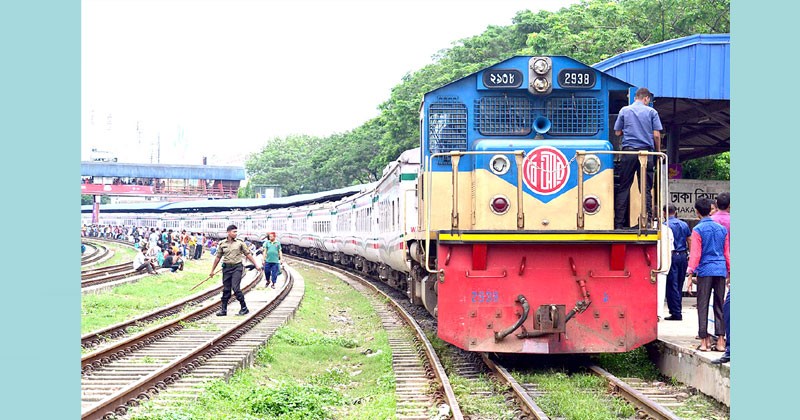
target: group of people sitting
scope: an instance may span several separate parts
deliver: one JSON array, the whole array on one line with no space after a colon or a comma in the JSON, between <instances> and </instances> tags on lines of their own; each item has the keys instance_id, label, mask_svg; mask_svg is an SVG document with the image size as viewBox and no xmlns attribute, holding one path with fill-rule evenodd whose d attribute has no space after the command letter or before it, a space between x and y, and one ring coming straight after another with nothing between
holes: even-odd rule
<instances>
[{"instance_id":1,"label":"group of people sitting","mask_svg":"<svg viewBox=\"0 0 800 420\"><path fill-rule=\"evenodd\" d=\"M183 271L185 263L180 251L176 252L168 248L161 252L160 247L151 248L145 243L139 248L138 252L133 261L133 267L136 272L146 271L150 274L158 275L158 268L169 268L171 272Z\"/></svg>"}]
</instances>

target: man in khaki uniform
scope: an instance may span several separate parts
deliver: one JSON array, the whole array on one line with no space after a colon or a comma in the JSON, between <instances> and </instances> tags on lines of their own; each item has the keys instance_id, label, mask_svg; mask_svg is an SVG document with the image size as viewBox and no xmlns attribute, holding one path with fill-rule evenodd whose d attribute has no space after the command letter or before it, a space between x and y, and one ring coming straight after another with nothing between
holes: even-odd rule
<instances>
[{"instance_id":1,"label":"man in khaki uniform","mask_svg":"<svg viewBox=\"0 0 800 420\"><path fill-rule=\"evenodd\" d=\"M242 256L246 257L255 265L257 270L261 271L262 269L256 262L247 246L240 240L236 238L238 231L236 225L231 225L227 227L227 236L226 240L220 242L212 267L210 276L213 276L215 270L221 258L223 262L223 280L222 305L220 311L215 315L220 316L227 316L227 304L231 294L231 288L240 304L240 310L238 315L246 315L249 311L245 302L244 295L240 289L240 285L243 271Z\"/></svg>"}]
</instances>

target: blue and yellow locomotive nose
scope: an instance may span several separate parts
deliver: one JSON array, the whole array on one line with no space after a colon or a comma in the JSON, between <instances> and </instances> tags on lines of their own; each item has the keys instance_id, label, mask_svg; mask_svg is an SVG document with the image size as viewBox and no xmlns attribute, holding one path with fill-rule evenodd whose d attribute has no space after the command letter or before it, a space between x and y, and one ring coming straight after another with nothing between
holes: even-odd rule
<instances>
[{"instance_id":1,"label":"blue and yellow locomotive nose","mask_svg":"<svg viewBox=\"0 0 800 420\"><path fill-rule=\"evenodd\" d=\"M582 199L587 224L583 228L590 229L613 229L613 157L609 154L594 154L590 152L611 150L610 143L602 140L580 139L576 140L494 139L482 139L472 143L477 153L471 158L472 168L464 168L474 182L475 224L472 229L483 230L561 230L577 228L576 205L579 199L577 189L579 181L583 184ZM498 200L509 203L501 214L494 206ZM522 211L521 223L517 223L516 214L518 205ZM510 214L508 220L498 217ZM579 151L585 152L579 159Z\"/></svg>"},{"instance_id":2,"label":"blue and yellow locomotive nose","mask_svg":"<svg viewBox=\"0 0 800 420\"><path fill-rule=\"evenodd\" d=\"M417 287L433 287L438 295L435 305L426 297L425 306L439 317L439 337L467 350L534 353L613 352L630 350L656 338L655 288L651 272L657 268L656 247L657 233L648 228L635 232L614 230L614 151L610 136L611 111L627 104L631 85L569 58L568 57L513 57L426 94L422 109L421 142L423 162L420 224L425 242L427 268L438 280Z\"/></svg>"}]
</instances>

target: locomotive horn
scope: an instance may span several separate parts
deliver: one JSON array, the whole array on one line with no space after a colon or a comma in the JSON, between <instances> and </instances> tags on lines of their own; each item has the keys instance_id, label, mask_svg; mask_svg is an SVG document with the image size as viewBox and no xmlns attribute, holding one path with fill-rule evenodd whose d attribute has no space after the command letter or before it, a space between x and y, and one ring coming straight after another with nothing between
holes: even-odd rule
<instances>
[{"instance_id":1,"label":"locomotive horn","mask_svg":"<svg viewBox=\"0 0 800 420\"><path fill-rule=\"evenodd\" d=\"M545 134L550 130L551 126L551 122L547 117L543 116L537 116L533 122L533 129L539 134Z\"/></svg>"}]
</instances>

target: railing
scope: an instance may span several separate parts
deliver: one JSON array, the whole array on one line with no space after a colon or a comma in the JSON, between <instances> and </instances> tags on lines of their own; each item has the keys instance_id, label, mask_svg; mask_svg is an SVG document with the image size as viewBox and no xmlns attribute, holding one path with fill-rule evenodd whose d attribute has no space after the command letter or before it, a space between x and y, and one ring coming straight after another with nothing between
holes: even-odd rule
<instances>
[{"instance_id":1,"label":"railing","mask_svg":"<svg viewBox=\"0 0 800 420\"><path fill-rule=\"evenodd\" d=\"M425 208L426 220L425 239L426 243L425 248L425 267L427 271L432 273L436 270L431 270L429 264L431 229L431 195L432 187L431 164L433 158L441 156L451 156L453 199L451 214L451 227L455 230L459 228L458 198L458 166L461 156L468 155L514 155L517 168L517 225L518 229L524 229L524 215L522 203L523 199L523 184L521 167L524 155L524 151L518 150L516 151L455 151L439 153L434 153L428 156L425 163L424 174L426 186L425 189Z\"/></svg>"},{"instance_id":2,"label":"railing","mask_svg":"<svg viewBox=\"0 0 800 420\"><path fill-rule=\"evenodd\" d=\"M213 187L208 188L204 185L196 186L187 185L183 186L160 185L116 184L93 184L81 183L81 190L82 194L96 195L123 195L146 196L158 195L167 196L196 197L236 197L238 192L238 187L218 185Z\"/></svg>"},{"instance_id":3,"label":"railing","mask_svg":"<svg viewBox=\"0 0 800 420\"><path fill-rule=\"evenodd\" d=\"M584 195L584 174L582 168L586 156L591 154L596 155L604 154L619 155L632 154L638 156L640 165L639 176L639 192L640 210L637 224L639 233L645 230L657 230L665 220L665 216L661 210L668 198L667 165L667 155L659 152L635 151L589 151L577 150L576 157L578 167L577 192L577 230L584 230L585 212L583 207ZM515 151L454 151L430 154L426 159L423 173L425 190L423 195L425 202L425 269L432 274L438 271L430 268L430 258L432 193L432 179L431 164L433 159L440 156L450 156L452 172L452 205L450 217L450 225L453 230L459 229L460 224L458 187L459 181L459 174L458 165L462 156L469 155L514 155L517 172L516 198L517 220L517 230L524 230L522 162L526 153L521 150ZM656 174L654 178L655 224L647 218L646 197L646 171L648 156L654 156L658 159L655 168ZM662 271L660 266L657 271Z\"/></svg>"},{"instance_id":4,"label":"railing","mask_svg":"<svg viewBox=\"0 0 800 420\"><path fill-rule=\"evenodd\" d=\"M603 154L618 155L637 155L639 162L639 187L640 209L637 226L640 231L646 229L657 229L665 220L665 216L661 210L668 197L668 183L667 176L668 158L666 154L659 152L637 151L589 151L577 150L576 154L578 183L577 187L578 195L578 221L577 225L578 229L584 229L584 222L585 214L583 206L583 188L583 165L586 155L599 155ZM654 228L651 220L647 220L647 211L645 194L650 194L646 189L646 168L649 155L658 159L655 165L656 176L654 176L654 215L657 223Z\"/></svg>"},{"instance_id":5,"label":"railing","mask_svg":"<svg viewBox=\"0 0 800 420\"><path fill-rule=\"evenodd\" d=\"M202 186L154 186L154 194L171 195L209 196L230 197L236 197L238 193L238 187L228 187L220 186L209 188Z\"/></svg>"}]
</instances>

